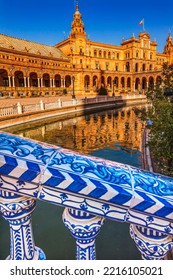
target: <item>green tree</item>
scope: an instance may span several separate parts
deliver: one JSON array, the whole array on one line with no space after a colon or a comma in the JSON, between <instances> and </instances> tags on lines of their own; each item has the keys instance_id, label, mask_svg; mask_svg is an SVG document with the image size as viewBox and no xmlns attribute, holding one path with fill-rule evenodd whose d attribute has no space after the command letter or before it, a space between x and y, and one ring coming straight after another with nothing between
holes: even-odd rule
<instances>
[{"instance_id":1,"label":"green tree","mask_svg":"<svg viewBox=\"0 0 173 280\"><path fill-rule=\"evenodd\" d=\"M108 93L107 94L107 89L105 87L101 86L98 92L98 95L107 95Z\"/></svg>"},{"instance_id":2,"label":"green tree","mask_svg":"<svg viewBox=\"0 0 173 280\"><path fill-rule=\"evenodd\" d=\"M173 64L171 65L164 64L162 73L163 77L162 82L156 86L155 90L149 90L147 94L147 98L152 105L147 112L145 116L146 119L150 120L150 124L148 121L148 127L150 130L149 145L155 162L157 166L157 170L158 172L166 175L173 176L173 103L170 102L170 97L172 93L173 96Z\"/></svg>"}]
</instances>

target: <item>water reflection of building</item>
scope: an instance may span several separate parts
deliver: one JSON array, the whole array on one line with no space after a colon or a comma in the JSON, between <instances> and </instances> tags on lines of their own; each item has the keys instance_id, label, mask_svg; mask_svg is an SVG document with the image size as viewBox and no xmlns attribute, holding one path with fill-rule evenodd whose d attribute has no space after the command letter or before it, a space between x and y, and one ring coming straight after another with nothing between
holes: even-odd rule
<instances>
[{"instance_id":1,"label":"water reflection of building","mask_svg":"<svg viewBox=\"0 0 173 280\"><path fill-rule=\"evenodd\" d=\"M141 141L142 135L143 125L141 121L135 114L134 110L129 108L125 108L121 110L116 109L84 116L79 117L67 120L54 122L52 123L25 130L24 127L22 128L23 136L35 139L41 141L43 141L70 149L79 151L85 153L89 153L93 150L101 149L105 147L110 147L116 149L115 143L119 142L123 144L124 147L133 149L141 151Z\"/></svg>"}]
</instances>

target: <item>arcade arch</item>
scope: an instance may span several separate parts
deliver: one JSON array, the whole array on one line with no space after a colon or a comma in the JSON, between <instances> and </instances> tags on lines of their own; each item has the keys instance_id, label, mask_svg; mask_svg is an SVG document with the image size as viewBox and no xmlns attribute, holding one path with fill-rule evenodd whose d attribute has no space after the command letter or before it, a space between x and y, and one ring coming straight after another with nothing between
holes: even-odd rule
<instances>
[{"instance_id":1,"label":"arcade arch","mask_svg":"<svg viewBox=\"0 0 173 280\"><path fill-rule=\"evenodd\" d=\"M148 82L148 88L151 90L155 89L154 88L154 78L151 76L150 75Z\"/></svg>"},{"instance_id":2,"label":"arcade arch","mask_svg":"<svg viewBox=\"0 0 173 280\"><path fill-rule=\"evenodd\" d=\"M9 83L8 74L7 70L3 69L0 69L0 86L3 87L9 86Z\"/></svg>"},{"instance_id":3,"label":"arcade arch","mask_svg":"<svg viewBox=\"0 0 173 280\"><path fill-rule=\"evenodd\" d=\"M61 76L58 74L56 74L54 78L55 82L55 87L61 87Z\"/></svg>"},{"instance_id":4,"label":"arcade arch","mask_svg":"<svg viewBox=\"0 0 173 280\"><path fill-rule=\"evenodd\" d=\"M90 85L90 79L89 75L86 75L84 78L84 85L85 89L88 89Z\"/></svg>"},{"instance_id":5,"label":"arcade arch","mask_svg":"<svg viewBox=\"0 0 173 280\"><path fill-rule=\"evenodd\" d=\"M50 87L50 75L48 73L44 73L43 76L43 86L48 87Z\"/></svg>"},{"instance_id":6,"label":"arcade arch","mask_svg":"<svg viewBox=\"0 0 173 280\"><path fill-rule=\"evenodd\" d=\"M33 72L31 72L29 76L30 80L30 86L34 87L38 87L38 78L37 73ZM28 81L28 85L29 87L29 83Z\"/></svg>"},{"instance_id":7,"label":"arcade arch","mask_svg":"<svg viewBox=\"0 0 173 280\"><path fill-rule=\"evenodd\" d=\"M17 87L24 87L25 86L24 83L24 75L22 71L15 71L14 76L14 80L16 88Z\"/></svg>"}]
</instances>

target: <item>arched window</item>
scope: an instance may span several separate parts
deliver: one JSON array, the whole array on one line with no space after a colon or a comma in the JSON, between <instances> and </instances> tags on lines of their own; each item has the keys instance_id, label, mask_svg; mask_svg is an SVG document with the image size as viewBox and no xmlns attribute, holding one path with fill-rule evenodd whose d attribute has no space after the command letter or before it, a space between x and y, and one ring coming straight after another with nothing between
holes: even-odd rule
<instances>
[{"instance_id":1,"label":"arched window","mask_svg":"<svg viewBox=\"0 0 173 280\"><path fill-rule=\"evenodd\" d=\"M93 78L93 87L97 87L97 82L98 78L99 77L95 76Z\"/></svg>"},{"instance_id":2,"label":"arched window","mask_svg":"<svg viewBox=\"0 0 173 280\"><path fill-rule=\"evenodd\" d=\"M121 87L124 88L125 86L125 80L123 76L121 79Z\"/></svg>"},{"instance_id":3,"label":"arched window","mask_svg":"<svg viewBox=\"0 0 173 280\"><path fill-rule=\"evenodd\" d=\"M145 90L147 89L147 81L145 77L143 77L142 80L142 89Z\"/></svg>"},{"instance_id":4,"label":"arched window","mask_svg":"<svg viewBox=\"0 0 173 280\"><path fill-rule=\"evenodd\" d=\"M24 87L24 76L22 71L16 71L14 76L15 78L15 86L18 87Z\"/></svg>"},{"instance_id":5,"label":"arched window","mask_svg":"<svg viewBox=\"0 0 173 280\"><path fill-rule=\"evenodd\" d=\"M131 84L131 80L129 76L127 79L127 88L129 88L130 90Z\"/></svg>"},{"instance_id":6,"label":"arched window","mask_svg":"<svg viewBox=\"0 0 173 280\"><path fill-rule=\"evenodd\" d=\"M65 76L65 85L66 87L70 87L72 83L72 81L71 83L72 79L70 75L66 75L68 76Z\"/></svg>"},{"instance_id":7,"label":"arched window","mask_svg":"<svg viewBox=\"0 0 173 280\"><path fill-rule=\"evenodd\" d=\"M126 62L126 71L129 72L130 72L130 63L128 62Z\"/></svg>"},{"instance_id":8,"label":"arched window","mask_svg":"<svg viewBox=\"0 0 173 280\"><path fill-rule=\"evenodd\" d=\"M140 86L140 82L139 78L136 78L135 85L135 89L138 90L139 90Z\"/></svg>"},{"instance_id":9,"label":"arched window","mask_svg":"<svg viewBox=\"0 0 173 280\"><path fill-rule=\"evenodd\" d=\"M156 81L157 86L160 86L162 82L162 80L161 76L157 76Z\"/></svg>"},{"instance_id":10,"label":"arched window","mask_svg":"<svg viewBox=\"0 0 173 280\"><path fill-rule=\"evenodd\" d=\"M43 86L48 87L50 87L50 78L49 74L45 73L44 75L43 73Z\"/></svg>"},{"instance_id":11,"label":"arched window","mask_svg":"<svg viewBox=\"0 0 173 280\"><path fill-rule=\"evenodd\" d=\"M109 76L107 79L107 85L108 87L112 87L112 78Z\"/></svg>"},{"instance_id":12,"label":"arched window","mask_svg":"<svg viewBox=\"0 0 173 280\"><path fill-rule=\"evenodd\" d=\"M101 76L101 85L104 86L105 86L105 77L103 76Z\"/></svg>"},{"instance_id":13,"label":"arched window","mask_svg":"<svg viewBox=\"0 0 173 280\"><path fill-rule=\"evenodd\" d=\"M55 75L55 87L61 87L61 77L58 73L58 75Z\"/></svg>"},{"instance_id":14,"label":"arched window","mask_svg":"<svg viewBox=\"0 0 173 280\"><path fill-rule=\"evenodd\" d=\"M149 84L148 85L150 90L153 90L154 88L154 79L151 75L151 77L149 77Z\"/></svg>"},{"instance_id":15,"label":"arched window","mask_svg":"<svg viewBox=\"0 0 173 280\"><path fill-rule=\"evenodd\" d=\"M90 79L89 75L86 75L84 79L84 85L86 91L89 87L90 85Z\"/></svg>"},{"instance_id":16,"label":"arched window","mask_svg":"<svg viewBox=\"0 0 173 280\"><path fill-rule=\"evenodd\" d=\"M115 77L114 80L114 84L117 89L118 87L119 80L118 77Z\"/></svg>"},{"instance_id":17,"label":"arched window","mask_svg":"<svg viewBox=\"0 0 173 280\"><path fill-rule=\"evenodd\" d=\"M135 65L135 72L138 72L139 68L139 64L137 62Z\"/></svg>"},{"instance_id":18,"label":"arched window","mask_svg":"<svg viewBox=\"0 0 173 280\"><path fill-rule=\"evenodd\" d=\"M9 86L8 75L7 71L3 69L0 69L0 86L5 86L3 87Z\"/></svg>"},{"instance_id":19,"label":"arched window","mask_svg":"<svg viewBox=\"0 0 173 280\"><path fill-rule=\"evenodd\" d=\"M34 87L38 87L38 82L37 73L33 72L31 72L30 75L30 85Z\"/></svg>"}]
</instances>

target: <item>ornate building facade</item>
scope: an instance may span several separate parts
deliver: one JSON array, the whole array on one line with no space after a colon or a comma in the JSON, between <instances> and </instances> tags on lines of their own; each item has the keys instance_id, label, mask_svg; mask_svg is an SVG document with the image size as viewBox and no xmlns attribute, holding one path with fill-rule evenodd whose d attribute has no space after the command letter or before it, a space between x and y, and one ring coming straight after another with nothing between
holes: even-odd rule
<instances>
[{"instance_id":1,"label":"ornate building facade","mask_svg":"<svg viewBox=\"0 0 173 280\"><path fill-rule=\"evenodd\" d=\"M164 62L173 63L173 39L170 33L168 36L163 53L157 52L157 45L156 41L151 41L150 36L147 32L141 32L137 39L134 35L130 38L126 40L122 40L121 46L117 46L90 41L87 37L78 4L76 4L76 9L71 27L71 32L68 38L54 46L50 46L16 38L0 34L0 96L10 96L57 95L61 93L71 94L75 89L75 94L87 96L96 94L98 89L102 86L106 87L109 95L129 93L143 93L148 87L152 87L161 80L161 76L162 66Z\"/></svg>"}]
</instances>

